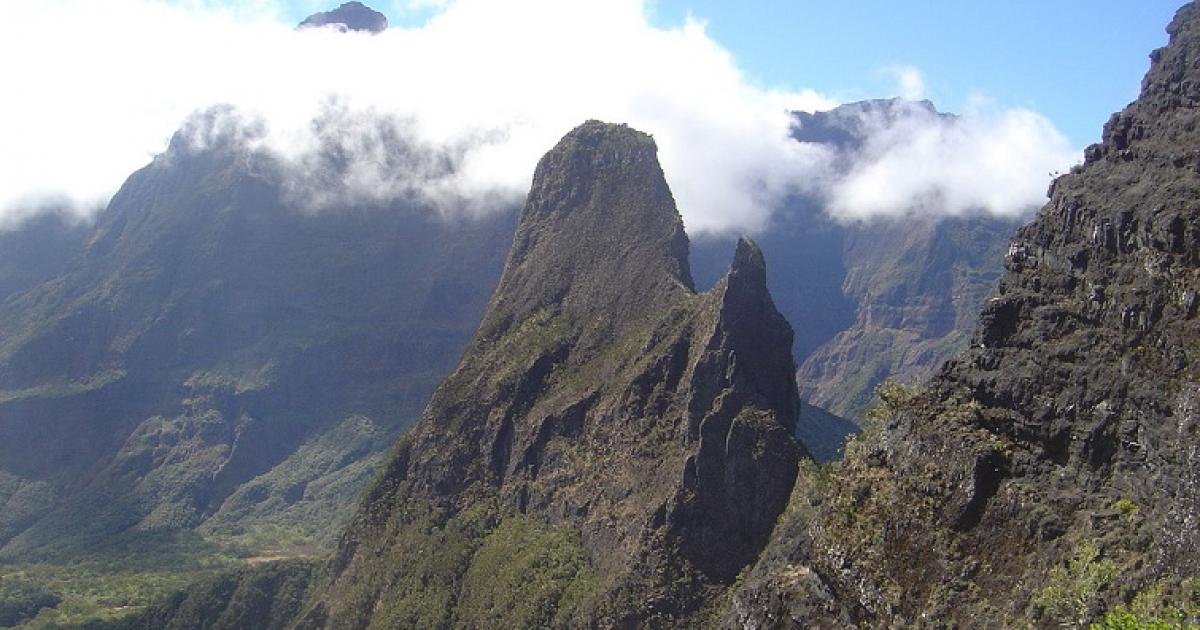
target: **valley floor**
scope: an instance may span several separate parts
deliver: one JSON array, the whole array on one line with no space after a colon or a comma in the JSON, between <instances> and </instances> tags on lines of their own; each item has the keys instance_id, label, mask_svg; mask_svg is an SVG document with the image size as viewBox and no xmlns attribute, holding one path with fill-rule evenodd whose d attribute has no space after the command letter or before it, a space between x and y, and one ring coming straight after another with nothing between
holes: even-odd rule
<instances>
[{"instance_id":1,"label":"valley floor","mask_svg":"<svg viewBox=\"0 0 1200 630\"><path fill-rule=\"evenodd\" d=\"M48 562L0 564L0 627L44 630L68 627L102 628L113 627L168 595L198 581L242 567L258 565L273 561L323 556L328 552L306 537L272 526L237 536L202 536L191 533L162 536L141 534L84 557L62 562Z\"/></svg>"}]
</instances>

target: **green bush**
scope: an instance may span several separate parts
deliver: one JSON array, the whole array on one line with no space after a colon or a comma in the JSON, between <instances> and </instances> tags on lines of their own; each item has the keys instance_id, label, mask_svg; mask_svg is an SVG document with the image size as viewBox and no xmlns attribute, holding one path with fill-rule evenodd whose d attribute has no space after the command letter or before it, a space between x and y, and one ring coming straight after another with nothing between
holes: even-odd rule
<instances>
[{"instance_id":1,"label":"green bush","mask_svg":"<svg viewBox=\"0 0 1200 630\"><path fill-rule=\"evenodd\" d=\"M1181 620L1169 620L1157 617L1147 618L1142 618L1127 608L1119 607L1114 611L1106 613L1100 622L1091 624L1088 630L1193 630L1200 627L1192 624L1186 624Z\"/></svg>"},{"instance_id":2,"label":"green bush","mask_svg":"<svg viewBox=\"0 0 1200 630\"><path fill-rule=\"evenodd\" d=\"M1092 617L1101 590L1110 583L1116 575L1116 567L1111 561L1100 559L1099 549L1089 542L1079 547L1065 566L1060 565L1052 568L1046 577L1046 585L1035 599L1035 604L1042 606L1051 617L1059 620L1062 626L1084 628Z\"/></svg>"},{"instance_id":3,"label":"green bush","mask_svg":"<svg viewBox=\"0 0 1200 630\"><path fill-rule=\"evenodd\" d=\"M1125 516L1129 516L1136 512L1139 508L1139 505L1131 500L1123 498L1114 502L1113 507L1115 509Z\"/></svg>"},{"instance_id":4,"label":"green bush","mask_svg":"<svg viewBox=\"0 0 1200 630\"><path fill-rule=\"evenodd\" d=\"M1129 606L1121 606L1114 610L1106 613L1099 622L1091 625L1089 630L1200 630L1200 579L1190 578L1181 582L1177 588L1171 589L1172 596L1167 595L1167 583L1161 582L1137 594Z\"/></svg>"},{"instance_id":5,"label":"green bush","mask_svg":"<svg viewBox=\"0 0 1200 630\"><path fill-rule=\"evenodd\" d=\"M525 516L510 516L488 535L475 555L465 576L458 608L459 623L471 627L563 627L568 626L571 614L594 594L596 582L577 535L568 529L549 525Z\"/></svg>"},{"instance_id":6,"label":"green bush","mask_svg":"<svg viewBox=\"0 0 1200 630\"><path fill-rule=\"evenodd\" d=\"M875 393L881 402L867 410L866 417L871 423L878 424L888 421L897 411L916 397L919 390L915 387L901 384L889 379L876 386Z\"/></svg>"}]
</instances>

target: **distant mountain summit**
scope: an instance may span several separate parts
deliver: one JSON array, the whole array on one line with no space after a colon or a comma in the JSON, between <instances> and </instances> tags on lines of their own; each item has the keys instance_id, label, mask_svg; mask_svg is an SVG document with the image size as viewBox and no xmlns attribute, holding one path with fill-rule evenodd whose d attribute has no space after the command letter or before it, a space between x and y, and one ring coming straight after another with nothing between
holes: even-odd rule
<instances>
[{"instance_id":1,"label":"distant mountain summit","mask_svg":"<svg viewBox=\"0 0 1200 630\"><path fill-rule=\"evenodd\" d=\"M344 3L335 9L329 11L316 13L308 17L299 24L297 28L332 27L337 28L343 31L361 31L379 34L388 28L388 21L385 15L357 1Z\"/></svg>"},{"instance_id":2,"label":"distant mountain summit","mask_svg":"<svg viewBox=\"0 0 1200 630\"><path fill-rule=\"evenodd\" d=\"M814 142L828 144L840 149L861 149L869 136L869 126L892 123L905 116L920 115L949 119L954 119L953 115L939 112L930 100L913 101L901 98L876 99L847 103L830 110L809 113L801 111L793 112L792 138L804 142Z\"/></svg>"}]
</instances>

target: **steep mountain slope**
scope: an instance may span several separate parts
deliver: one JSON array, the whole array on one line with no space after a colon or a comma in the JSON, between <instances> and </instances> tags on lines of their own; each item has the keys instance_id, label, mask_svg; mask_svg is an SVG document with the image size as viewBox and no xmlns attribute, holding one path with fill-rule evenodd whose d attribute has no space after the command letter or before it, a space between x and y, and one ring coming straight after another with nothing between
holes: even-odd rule
<instances>
[{"instance_id":1,"label":"steep mountain slope","mask_svg":"<svg viewBox=\"0 0 1200 630\"><path fill-rule=\"evenodd\" d=\"M118 533L197 527L234 534L269 522L317 539L331 536L399 430L412 420L469 338L496 278L515 216L503 213L475 220L447 221L417 204L333 209L314 214L299 211L285 201L280 169L230 137L204 150L193 149L181 134L168 151L128 180L87 234L84 250L57 277L9 297L0 306L0 558L62 556L114 541Z\"/></svg>"},{"instance_id":2,"label":"steep mountain slope","mask_svg":"<svg viewBox=\"0 0 1200 630\"><path fill-rule=\"evenodd\" d=\"M1054 182L1050 203L1013 238L998 291L986 303L970 348L954 360L921 392L892 389L878 429L852 447L843 466L801 473L789 509L761 560L732 598L725 622L737 627L788 627L797 621L833 627L856 622L865 627L925 625L974 627L1084 625L1104 610L1144 593L1131 615L1195 618L1200 608L1194 576L1200 556L1199 347L1200 221L1196 201L1200 196L1200 5L1188 3L1169 25L1170 44L1155 52L1139 98L1105 125L1103 142L1088 149L1085 164ZM1163 599L1181 604L1175 612L1161 610Z\"/></svg>"},{"instance_id":3,"label":"steep mountain slope","mask_svg":"<svg viewBox=\"0 0 1200 630\"><path fill-rule=\"evenodd\" d=\"M60 213L47 212L27 219L12 227L0 230L0 302L61 274L81 251L87 231L83 223L77 223Z\"/></svg>"},{"instance_id":4,"label":"steep mountain slope","mask_svg":"<svg viewBox=\"0 0 1200 630\"><path fill-rule=\"evenodd\" d=\"M941 217L934 208L932 214L918 213L909 216L840 223L836 229L845 268L841 289L851 308L850 322L810 352L797 355L801 395L807 402L860 422L874 399L874 388L888 378L907 383L921 382L966 346L982 302L994 288L1002 268L1002 255L1020 221L989 216ZM885 99L850 103L826 112L797 112L793 137L802 142L821 142L836 149L840 168L849 169L863 159L872 131L889 128L900 121L923 120L955 124L958 117L937 111L932 102ZM783 311L793 321L805 321L787 310Z\"/></svg>"},{"instance_id":5,"label":"steep mountain slope","mask_svg":"<svg viewBox=\"0 0 1200 630\"><path fill-rule=\"evenodd\" d=\"M739 242L729 274L709 293L693 293L687 259L688 241L649 137L626 127L590 121L574 130L540 161L500 284L463 361L435 393L419 424L404 437L346 533L330 565L330 579L300 627L521 627L638 624L695 618L715 602L713 596L755 558L786 500L802 449L790 438L798 403L792 374L791 329L770 303L761 253L750 241Z\"/></svg>"},{"instance_id":6,"label":"steep mountain slope","mask_svg":"<svg viewBox=\"0 0 1200 630\"><path fill-rule=\"evenodd\" d=\"M423 207L336 208L314 215L298 211L284 199L277 165L263 155L250 156L230 137L203 151L192 150L182 136L153 165L134 175L92 227L69 225L53 214L32 220L16 232L0 233L0 317L0 436L0 558L64 556L121 532L201 527L205 533L241 534L270 523L328 540L342 521L335 515L370 477L384 449L453 363L496 277L513 218L507 214L454 224L431 219ZM807 324L793 348L807 358L802 384L812 399L852 416L864 407L874 384L888 374L912 375L939 361L970 320L960 315L981 283L931 282L918 294L894 290L912 274L935 276L967 249L946 251L941 238L907 225L893 229L838 225L813 208L791 214L762 240L777 268L770 281L784 313ZM834 457L853 425L808 405L813 421L801 423L800 434L823 460ZM704 242L692 256L707 285L717 282L734 241ZM878 243L896 241L895 232L910 233L921 264L906 267L878 254ZM821 120L804 125L813 140L842 124ZM950 306L958 310L955 328L929 326L922 317L946 319ZM968 299L938 297L947 287L963 285ZM211 130L191 129L189 134L221 138L216 119ZM873 277L886 271L892 280L881 293ZM853 397L832 386L854 379ZM880 312L901 313L879 330ZM858 121L856 110L831 117Z\"/></svg>"},{"instance_id":7,"label":"steep mountain slope","mask_svg":"<svg viewBox=\"0 0 1200 630\"><path fill-rule=\"evenodd\" d=\"M948 359L967 347L981 305L996 285L1009 239L1019 224L1015 221L980 216L976 217L885 219L847 226L844 247L847 271L842 290L855 304L853 323L802 359L797 377L803 399L810 403L859 421L874 400L874 388L888 378L905 383L918 383L929 377Z\"/></svg>"}]
</instances>

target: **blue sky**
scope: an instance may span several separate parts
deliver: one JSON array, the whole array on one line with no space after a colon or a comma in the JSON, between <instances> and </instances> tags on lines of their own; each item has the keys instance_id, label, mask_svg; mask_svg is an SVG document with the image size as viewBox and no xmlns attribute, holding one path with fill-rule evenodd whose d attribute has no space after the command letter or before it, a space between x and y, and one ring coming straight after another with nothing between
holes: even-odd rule
<instances>
[{"instance_id":1,"label":"blue sky","mask_svg":"<svg viewBox=\"0 0 1200 630\"><path fill-rule=\"evenodd\" d=\"M1024 107L1045 114L1078 148L1098 140L1101 127L1108 116L1136 97L1141 78L1148 67L1148 52L1166 43L1165 27L1181 0L1005 0L997 3L974 0L791 0L730 2L726 0L651 0L652 21L660 26L680 25L689 14L706 22L709 34L729 51L753 82L766 87L805 88L847 100L895 95L895 84L881 68L898 65L916 66L924 76L928 97L944 111L963 111L973 95L983 95L1006 107ZM393 24L411 26L419 24L435 11L427 0L414 10L412 1L366 2L387 13ZM297 21L321 3L305 0L288 6L286 18Z\"/></svg>"},{"instance_id":2,"label":"blue sky","mask_svg":"<svg viewBox=\"0 0 1200 630\"><path fill-rule=\"evenodd\" d=\"M890 85L876 71L884 65L905 64L919 68L925 76L929 97L943 110L962 111L971 92L980 91L1006 106L1024 106L1047 115L1078 147L1098 140L1102 122L1136 96L1151 50L1167 43L1165 28L1181 0L1005 0L997 2L970 0L721 2L714 0L660 0L656 18L670 23L689 13L707 19L710 34L734 53L743 69L759 82L812 88L828 94L869 97L886 95Z\"/></svg>"}]
</instances>

